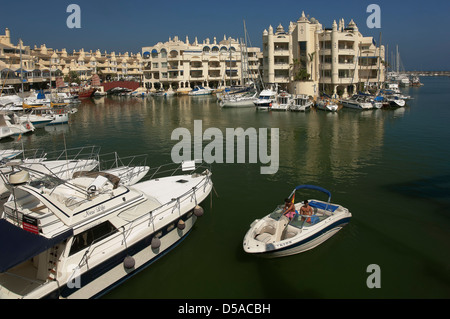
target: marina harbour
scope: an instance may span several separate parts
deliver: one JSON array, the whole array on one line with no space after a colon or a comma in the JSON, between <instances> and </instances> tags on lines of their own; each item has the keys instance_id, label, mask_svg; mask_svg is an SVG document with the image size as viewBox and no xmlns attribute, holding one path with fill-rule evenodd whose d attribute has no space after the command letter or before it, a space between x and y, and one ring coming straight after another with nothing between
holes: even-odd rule
<instances>
[{"instance_id":1,"label":"marina harbour","mask_svg":"<svg viewBox=\"0 0 450 319\"><path fill-rule=\"evenodd\" d=\"M450 174L449 149L445 140L450 135L449 78L444 76L420 77L423 86L400 88L401 93L410 97L403 107L356 109L341 107L336 111L330 112L313 107L303 112L278 112L274 110L258 110L256 106L240 108L222 108L216 95L148 96L106 95L82 99L67 123L42 127L32 133L0 139L1 150L23 150L42 149L48 154L65 149L93 146L100 148L99 154L117 153L122 159L142 155L150 171L172 161L172 150L179 140L172 138L172 131L185 127L194 137L195 121L201 121L203 133L211 127L224 133L229 128L278 129L279 152L277 173L261 174L262 163L250 162L247 143L245 162L207 162L208 172L202 168L198 177L204 182L198 190L208 187L203 195L195 191L204 214L193 215L194 203L188 207L178 231L186 231L161 258L152 259L150 266L141 268L118 285L114 284L101 294L104 299L133 298L174 299L221 298L227 299L304 298L423 298L438 299L450 297L450 277L448 269L450 235ZM330 239L307 251L286 257L266 259L246 253L243 248L244 237L253 222L272 212L297 186L302 184L319 185L331 193L331 202L341 205L351 211L351 221ZM378 287L370 286L374 268L379 270ZM136 188L147 194L151 182L136 183ZM296 196L296 202L316 196L307 189L305 197ZM203 150L213 141L203 139ZM196 182L183 177L187 184ZM208 171L214 184L209 184ZM112 194L126 186L118 186ZM196 145L192 140L192 151ZM195 224L190 221L196 216Z\"/></svg>"}]
</instances>

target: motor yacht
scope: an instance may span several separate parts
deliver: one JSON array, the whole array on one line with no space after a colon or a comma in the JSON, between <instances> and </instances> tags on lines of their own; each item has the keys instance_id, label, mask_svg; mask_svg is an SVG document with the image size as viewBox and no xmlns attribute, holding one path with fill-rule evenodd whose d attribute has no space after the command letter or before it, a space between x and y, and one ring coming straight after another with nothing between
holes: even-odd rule
<instances>
[{"instance_id":1,"label":"motor yacht","mask_svg":"<svg viewBox=\"0 0 450 319\"><path fill-rule=\"evenodd\" d=\"M212 94L212 90L208 88L205 88L201 86L195 86L194 89L189 92L188 95L193 96L211 95Z\"/></svg>"},{"instance_id":2,"label":"motor yacht","mask_svg":"<svg viewBox=\"0 0 450 319\"><path fill-rule=\"evenodd\" d=\"M204 213L200 205L212 191L211 168L202 163L188 162L177 165L173 170L167 166L155 167L149 179L130 186L123 185L117 176L101 172L96 175L74 177L67 181L15 164L10 164L15 173L2 177L11 189L11 195L4 205L4 211L0 220L0 279L0 298L94 298L100 296L145 268L178 245L191 231L198 217Z\"/></svg>"},{"instance_id":3,"label":"motor yacht","mask_svg":"<svg viewBox=\"0 0 450 319\"><path fill-rule=\"evenodd\" d=\"M255 105L257 110L271 110L273 103L275 103L277 98L278 92L277 86L275 84L275 87L271 86L268 88L261 91L256 101L254 101L254 105Z\"/></svg>"},{"instance_id":4,"label":"motor yacht","mask_svg":"<svg viewBox=\"0 0 450 319\"><path fill-rule=\"evenodd\" d=\"M312 107L313 103L309 98L307 95L302 94L298 94L293 97L289 108L292 111L297 111L304 112L308 110Z\"/></svg>"},{"instance_id":5,"label":"motor yacht","mask_svg":"<svg viewBox=\"0 0 450 319\"><path fill-rule=\"evenodd\" d=\"M340 102L342 103L343 107L362 110L372 109L373 107L372 103L368 102L363 96L358 95L354 95L350 98L346 99L341 99Z\"/></svg>"}]
</instances>

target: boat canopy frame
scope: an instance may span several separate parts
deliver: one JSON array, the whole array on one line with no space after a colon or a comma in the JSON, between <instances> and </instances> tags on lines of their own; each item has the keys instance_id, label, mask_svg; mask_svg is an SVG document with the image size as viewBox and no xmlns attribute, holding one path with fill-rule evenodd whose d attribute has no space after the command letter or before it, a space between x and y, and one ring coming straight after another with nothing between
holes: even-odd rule
<instances>
[{"instance_id":1,"label":"boat canopy frame","mask_svg":"<svg viewBox=\"0 0 450 319\"><path fill-rule=\"evenodd\" d=\"M297 190L302 189L310 189L319 191L324 193L328 195L328 203L330 203L331 199L331 192L319 186L307 184L303 184L305 185L300 185L294 188L294 189L290 195L289 194L289 198L290 198L294 195Z\"/></svg>"}]
</instances>

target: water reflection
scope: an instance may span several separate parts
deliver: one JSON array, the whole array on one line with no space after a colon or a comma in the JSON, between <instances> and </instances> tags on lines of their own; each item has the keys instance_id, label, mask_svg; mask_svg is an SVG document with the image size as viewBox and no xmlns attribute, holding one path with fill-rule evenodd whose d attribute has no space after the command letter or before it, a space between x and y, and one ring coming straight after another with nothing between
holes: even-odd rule
<instances>
[{"instance_id":1,"label":"water reflection","mask_svg":"<svg viewBox=\"0 0 450 319\"><path fill-rule=\"evenodd\" d=\"M77 112L71 116L69 125L48 127L24 140L30 145L48 146L49 142L62 146L66 143L72 147L88 144L101 145L105 152L120 151L126 155L139 154L147 154L170 159L171 151L177 140L171 140L171 132L177 128L186 128L194 134L194 120L202 120L202 132L209 128L218 128L225 134L226 128L256 128L279 129L279 173L268 178L273 180L286 179L297 182L321 183L325 180L349 182L361 172L360 168L371 163L378 158L383 143L386 120L394 120L400 114L398 110L392 111L376 110L360 111L343 109L336 113L312 110L308 112L259 112L252 108L221 108L217 102L215 96L193 97L189 96L169 97L135 97L110 96L93 99L84 99ZM257 147L247 141L246 150L246 163L249 159L248 151ZM262 164L258 162L255 166L257 175ZM202 141L204 146L211 141ZM226 155L224 142L224 162ZM270 139L267 146L270 148Z\"/></svg>"}]
</instances>

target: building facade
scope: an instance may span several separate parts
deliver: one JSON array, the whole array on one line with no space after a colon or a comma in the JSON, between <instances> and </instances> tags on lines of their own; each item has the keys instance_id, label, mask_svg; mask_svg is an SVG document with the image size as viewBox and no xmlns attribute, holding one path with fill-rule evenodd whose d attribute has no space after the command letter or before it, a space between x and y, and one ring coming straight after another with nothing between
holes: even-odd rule
<instances>
[{"instance_id":1,"label":"building facade","mask_svg":"<svg viewBox=\"0 0 450 319\"><path fill-rule=\"evenodd\" d=\"M384 81L385 74L384 59L384 46L376 46L373 37L365 37L360 33L356 24L352 19L346 27L344 20L334 21L331 28L325 28L314 18L307 18L303 12L301 17L295 22L290 22L287 32L280 24L274 32L272 26L263 32L263 78L265 83L277 83L279 87L292 93L316 96L320 93L335 94L346 96L360 90L375 86Z\"/></svg>"},{"instance_id":2,"label":"building facade","mask_svg":"<svg viewBox=\"0 0 450 319\"><path fill-rule=\"evenodd\" d=\"M59 50L48 48L43 43L40 47L34 46L33 49L28 46L23 45L21 41L16 45L11 43L10 29L6 29L4 35L0 35L0 84L5 85L11 85L20 90L23 82L25 91L32 87L37 88L46 88L51 80L55 86L56 78L61 76L65 79L72 72L76 73L78 81L82 84L87 84L94 74L98 74L102 81L125 80L130 80L142 82L143 74L143 60L140 53L133 54L128 52L116 54L115 52L86 51L83 49L69 53L65 49Z\"/></svg>"},{"instance_id":3,"label":"building facade","mask_svg":"<svg viewBox=\"0 0 450 319\"><path fill-rule=\"evenodd\" d=\"M190 43L188 36L184 42L176 36L165 43L160 42L153 46L142 48L142 55L144 63L144 86L150 90L167 89L182 91L190 91L194 86L199 85L216 89L231 85L245 85L250 80L257 78L261 53L260 48L248 47L241 41L225 36L222 41L218 42L215 36L212 42L208 38L200 43L195 37L194 43Z\"/></svg>"}]
</instances>

